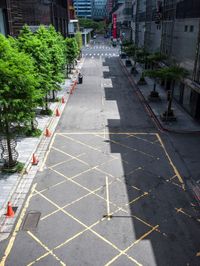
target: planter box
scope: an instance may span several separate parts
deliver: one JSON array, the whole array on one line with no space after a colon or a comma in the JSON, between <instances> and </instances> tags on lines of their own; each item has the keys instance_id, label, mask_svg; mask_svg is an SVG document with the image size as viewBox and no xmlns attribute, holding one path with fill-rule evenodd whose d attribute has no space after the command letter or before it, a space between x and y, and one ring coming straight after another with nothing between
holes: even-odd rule
<instances>
[{"instance_id":1,"label":"planter box","mask_svg":"<svg viewBox=\"0 0 200 266\"><path fill-rule=\"evenodd\" d=\"M161 101L161 99L158 92L156 91L151 91L150 95L148 96L148 100L151 101L156 102Z\"/></svg>"},{"instance_id":2,"label":"planter box","mask_svg":"<svg viewBox=\"0 0 200 266\"><path fill-rule=\"evenodd\" d=\"M171 113L168 114L167 111L160 115L162 121L176 121L177 119L175 115L174 114L174 113L172 109Z\"/></svg>"}]
</instances>

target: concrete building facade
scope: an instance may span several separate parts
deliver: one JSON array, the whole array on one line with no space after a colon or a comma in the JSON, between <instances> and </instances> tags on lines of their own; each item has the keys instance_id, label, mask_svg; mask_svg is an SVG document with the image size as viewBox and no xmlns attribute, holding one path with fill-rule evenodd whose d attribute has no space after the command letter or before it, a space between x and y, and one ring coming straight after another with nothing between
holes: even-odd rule
<instances>
[{"instance_id":1,"label":"concrete building facade","mask_svg":"<svg viewBox=\"0 0 200 266\"><path fill-rule=\"evenodd\" d=\"M92 14L93 0L74 0L73 2L77 17L88 18L92 18Z\"/></svg>"},{"instance_id":2,"label":"concrete building facade","mask_svg":"<svg viewBox=\"0 0 200 266\"><path fill-rule=\"evenodd\" d=\"M95 0L93 1L92 14L92 18L96 20L102 20L106 18L106 10L107 0Z\"/></svg>"},{"instance_id":3,"label":"concrete building facade","mask_svg":"<svg viewBox=\"0 0 200 266\"><path fill-rule=\"evenodd\" d=\"M186 110L196 119L200 120L200 0L150 0L146 1L142 0L132 0L132 20L131 24L132 32L132 41L139 47L143 47L150 52L160 52L166 55L168 59L168 64L177 63L189 71L190 75L189 78L180 83L176 84L174 95L175 98L180 104Z\"/></svg>"},{"instance_id":4,"label":"concrete building facade","mask_svg":"<svg viewBox=\"0 0 200 266\"><path fill-rule=\"evenodd\" d=\"M32 27L36 27L40 25L40 24L47 25L53 24L57 30L61 32L65 36L67 36L68 13L67 10L67 1L63 0L19 0L21 1L15 0L0 0L0 27L5 33L7 35L17 36L20 30L25 23Z\"/></svg>"},{"instance_id":5,"label":"concrete building facade","mask_svg":"<svg viewBox=\"0 0 200 266\"><path fill-rule=\"evenodd\" d=\"M117 9L115 10L114 14L118 15L117 16L117 36L121 38L123 40L130 40L132 35L131 23L132 19L132 0L125 0L123 4L119 4Z\"/></svg>"}]
</instances>

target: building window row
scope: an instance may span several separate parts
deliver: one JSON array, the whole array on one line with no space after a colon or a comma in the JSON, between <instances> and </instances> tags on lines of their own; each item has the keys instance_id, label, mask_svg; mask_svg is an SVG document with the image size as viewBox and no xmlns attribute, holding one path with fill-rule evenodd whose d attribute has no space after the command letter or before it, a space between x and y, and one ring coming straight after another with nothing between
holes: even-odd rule
<instances>
[{"instance_id":1,"label":"building window row","mask_svg":"<svg viewBox=\"0 0 200 266\"><path fill-rule=\"evenodd\" d=\"M189 25L185 25L184 30L186 32L193 32L194 30L194 25L190 25L189 27Z\"/></svg>"}]
</instances>

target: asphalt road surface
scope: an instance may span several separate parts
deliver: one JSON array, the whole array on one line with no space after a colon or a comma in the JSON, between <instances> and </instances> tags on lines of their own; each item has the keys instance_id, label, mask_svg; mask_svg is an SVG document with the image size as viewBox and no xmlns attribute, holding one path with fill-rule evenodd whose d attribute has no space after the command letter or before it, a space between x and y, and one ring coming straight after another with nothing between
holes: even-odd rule
<instances>
[{"instance_id":1,"label":"asphalt road surface","mask_svg":"<svg viewBox=\"0 0 200 266\"><path fill-rule=\"evenodd\" d=\"M185 189L183 177L185 167L182 162L174 156L173 145L169 145L168 136L164 136L157 131L150 117L131 86L117 56L119 48L111 48L107 40L104 44L100 38L92 46L83 50L84 63L82 71L83 75L83 84L79 85L66 107L52 141L43 169L38 173L27 201L26 221L23 227L16 231L12 238L2 243L1 254L3 247L8 246L5 259L5 265L10 266L39 265L43 266L50 265L88 266L109 265L121 266L136 265L159 265L163 266L192 265L200 265L200 260L198 255L200 251L200 228L195 203ZM31 228L37 220L37 211L42 213L36 228Z\"/></svg>"}]
</instances>

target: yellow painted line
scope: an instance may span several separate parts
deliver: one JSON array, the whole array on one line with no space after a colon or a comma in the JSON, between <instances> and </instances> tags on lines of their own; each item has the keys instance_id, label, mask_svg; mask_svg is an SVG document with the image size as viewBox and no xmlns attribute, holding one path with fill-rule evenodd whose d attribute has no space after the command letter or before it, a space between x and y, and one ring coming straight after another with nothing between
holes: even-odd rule
<instances>
[{"instance_id":1,"label":"yellow painted line","mask_svg":"<svg viewBox=\"0 0 200 266\"><path fill-rule=\"evenodd\" d=\"M170 181L176 178L178 176L175 175L173 176L166 181Z\"/></svg>"},{"instance_id":2,"label":"yellow painted line","mask_svg":"<svg viewBox=\"0 0 200 266\"><path fill-rule=\"evenodd\" d=\"M156 143L148 140L146 139L140 138L142 137L137 137L136 134L131 134L127 137L131 138L135 138L145 142L149 143L153 145L157 144ZM158 141L157 139L156 141Z\"/></svg>"},{"instance_id":3,"label":"yellow painted line","mask_svg":"<svg viewBox=\"0 0 200 266\"><path fill-rule=\"evenodd\" d=\"M142 198L143 197L148 195L149 193L148 192L144 192L141 196L139 196L126 204L125 203L126 206L130 205L135 202Z\"/></svg>"},{"instance_id":4,"label":"yellow painted line","mask_svg":"<svg viewBox=\"0 0 200 266\"><path fill-rule=\"evenodd\" d=\"M106 191L107 205L107 212L108 220L110 220L110 209L109 194L109 189L108 178L106 175Z\"/></svg>"},{"instance_id":5,"label":"yellow painted line","mask_svg":"<svg viewBox=\"0 0 200 266\"><path fill-rule=\"evenodd\" d=\"M93 191L92 191L85 195L67 204L62 207L62 209L63 209L72 205L75 203L76 203L92 194L98 191L102 188L102 186L98 188ZM41 221L58 212L59 211L61 210L56 210L44 216L40 219Z\"/></svg>"},{"instance_id":6,"label":"yellow painted line","mask_svg":"<svg viewBox=\"0 0 200 266\"><path fill-rule=\"evenodd\" d=\"M126 254L127 251L135 245L145 238L159 227L159 225L156 226L149 231L143 235L138 239L134 242L128 247L124 250L122 251L110 261L106 264L105 265L105 266L109 266L110 265L115 261L122 255ZM134 262L138 265L142 266L142 264L137 263L139 262Z\"/></svg>"},{"instance_id":7,"label":"yellow painted line","mask_svg":"<svg viewBox=\"0 0 200 266\"><path fill-rule=\"evenodd\" d=\"M40 191L39 192L42 193L50 189L55 187L64 183L66 183L66 180L64 180L62 181L57 183L44 189ZM35 192L33 195L34 196L38 195L38 192Z\"/></svg>"},{"instance_id":8,"label":"yellow painted line","mask_svg":"<svg viewBox=\"0 0 200 266\"><path fill-rule=\"evenodd\" d=\"M39 171L43 171L44 170L44 166L48 157L50 151L55 139L56 135L54 134L52 138L49 146L48 151L47 151L42 163L39 169Z\"/></svg>"},{"instance_id":9,"label":"yellow painted line","mask_svg":"<svg viewBox=\"0 0 200 266\"><path fill-rule=\"evenodd\" d=\"M73 159L74 161L74 158L70 158L70 159L65 160L55 164L47 167L48 168L52 167L51 168L61 165L59 164L61 164L72 161ZM75 157L78 158L82 156L86 154L84 153L81 154Z\"/></svg>"},{"instance_id":10,"label":"yellow painted line","mask_svg":"<svg viewBox=\"0 0 200 266\"><path fill-rule=\"evenodd\" d=\"M180 174L175 166L172 161L167 151L161 138L157 132L156 135L159 141L160 142L163 149L167 157L170 164L173 169L176 176L178 177L179 181L181 184L182 189L185 190L185 185L183 180Z\"/></svg>"},{"instance_id":11,"label":"yellow painted line","mask_svg":"<svg viewBox=\"0 0 200 266\"><path fill-rule=\"evenodd\" d=\"M95 193L91 190L83 186L74 180L67 177L63 174L53 169L51 170L62 176L68 180L74 183L84 189L88 191L89 192L90 192L99 198L105 201L107 200L103 197ZM130 216L136 219L146 225L151 228L153 228L153 226L149 224L140 218L134 215L132 215ZM116 207L123 211L123 212L128 213L127 210L123 209L123 207L118 207L117 205L110 201L110 205L111 204ZM113 181L109 183L110 185ZM112 175L111 177L113 177Z\"/></svg>"},{"instance_id":12,"label":"yellow painted line","mask_svg":"<svg viewBox=\"0 0 200 266\"><path fill-rule=\"evenodd\" d=\"M174 209L178 212L176 213L181 213L190 218L194 218L189 214L187 213L181 208L176 208ZM196 218L194 219L198 222L200 222L200 219L196 219Z\"/></svg>"},{"instance_id":13,"label":"yellow painted line","mask_svg":"<svg viewBox=\"0 0 200 266\"><path fill-rule=\"evenodd\" d=\"M149 157L159 159L157 158L156 157L152 155L139 150L131 147L127 145L121 143L117 141L111 140L109 141L111 142L118 145L128 149L131 150L133 150L134 151L142 154Z\"/></svg>"},{"instance_id":14,"label":"yellow painted line","mask_svg":"<svg viewBox=\"0 0 200 266\"><path fill-rule=\"evenodd\" d=\"M62 135L63 137L68 139L74 142L82 145L94 150L97 151L101 152L101 150L99 150L99 149L87 144L83 142L72 138L68 136Z\"/></svg>"},{"instance_id":15,"label":"yellow painted line","mask_svg":"<svg viewBox=\"0 0 200 266\"><path fill-rule=\"evenodd\" d=\"M99 198L105 201L107 200L103 197L97 194L93 191L83 186L71 178L69 178L63 174L53 169L51 170L62 176L68 180L74 183L84 189L88 191L89 192L90 192ZM134 215L132 215L130 216L136 219L146 225L151 228L153 228L153 226L149 224L140 218ZM123 209L123 207L118 207L117 205L110 201L110 205L111 204L116 207L123 211L123 212L128 213L127 210ZM108 184L110 184L114 181L112 181ZM112 174L111 177L113 177ZM61 209L60 206L59 209Z\"/></svg>"},{"instance_id":16,"label":"yellow painted line","mask_svg":"<svg viewBox=\"0 0 200 266\"><path fill-rule=\"evenodd\" d=\"M89 164L75 156L69 154L57 148L52 146L52 150L53 149L68 156L71 157L71 158L76 160L88 166L89 166Z\"/></svg>"},{"instance_id":17,"label":"yellow painted line","mask_svg":"<svg viewBox=\"0 0 200 266\"><path fill-rule=\"evenodd\" d=\"M115 178L113 175L101 169L97 168L95 169L100 172L113 178Z\"/></svg>"},{"instance_id":18,"label":"yellow painted line","mask_svg":"<svg viewBox=\"0 0 200 266\"><path fill-rule=\"evenodd\" d=\"M17 223L12 234L8 244L5 251L4 256L3 256L1 261L0 262L0 266L4 266L7 259L11 251L15 241L17 234L20 229L24 217L27 209L29 205L30 200L35 189L37 185L37 183L36 183L32 186L31 191L26 201L19 218Z\"/></svg>"},{"instance_id":19,"label":"yellow painted line","mask_svg":"<svg viewBox=\"0 0 200 266\"><path fill-rule=\"evenodd\" d=\"M41 246L48 251L50 255L52 255L58 262L59 260L59 262L62 266L66 266L66 264L53 253L54 252L50 250L46 245L42 243L43 242L39 240L32 232L28 231L27 233ZM26 266L30 266L33 265L36 261L30 263Z\"/></svg>"},{"instance_id":20,"label":"yellow painted line","mask_svg":"<svg viewBox=\"0 0 200 266\"><path fill-rule=\"evenodd\" d=\"M93 224L91 225L87 228L86 228L73 236L57 246L52 249L52 251L56 250L67 244L71 241L75 239L81 235L85 232L88 231L88 228L91 228L95 226L101 222L102 221L106 219L104 218L100 220L99 220ZM37 262L43 258L49 255L50 253L50 251L49 251L45 253L41 256L36 259L35 262Z\"/></svg>"},{"instance_id":21,"label":"yellow painted line","mask_svg":"<svg viewBox=\"0 0 200 266\"><path fill-rule=\"evenodd\" d=\"M140 189L135 186L130 186L133 188L139 191L141 191L141 189Z\"/></svg>"},{"instance_id":22,"label":"yellow painted line","mask_svg":"<svg viewBox=\"0 0 200 266\"><path fill-rule=\"evenodd\" d=\"M142 219L137 216L132 214L132 215L129 216L133 218L134 218L139 221L143 223L145 225L151 228L154 228L154 226L148 223ZM124 212L128 214L129 212L126 210L122 208L124 207L119 207L119 211L120 209L123 213ZM155 231L159 232L160 234L161 232L161 231L157 229Z\"/></svg>"}]
</instances>

